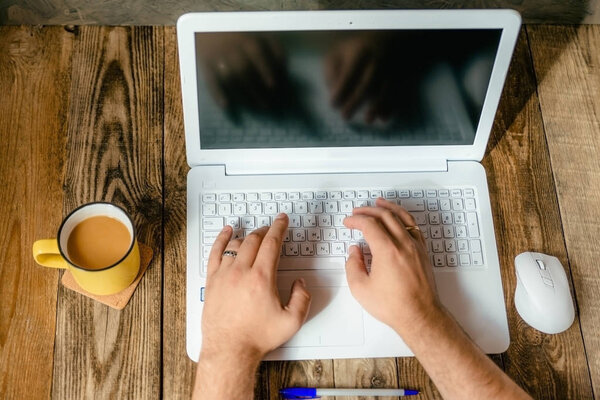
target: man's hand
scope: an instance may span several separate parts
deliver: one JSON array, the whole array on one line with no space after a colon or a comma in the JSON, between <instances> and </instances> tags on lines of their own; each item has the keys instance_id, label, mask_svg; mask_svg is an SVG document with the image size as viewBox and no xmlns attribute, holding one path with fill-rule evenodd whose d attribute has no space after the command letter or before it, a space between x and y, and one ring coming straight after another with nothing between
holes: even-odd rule
<instances>
[{"instance_id":1,"label":"man's hand","mask_svg":"<svg viewBox=\"0 0 600 400\"><path fill-rule=\"evenodd\" d=\"M206 288L206 300L203 312L202 326L203 340L201 356L213 353L231 353L235 358L245 354L260 360L267 353L287 341L299 330L307 315L310 302L310 295L301 280L294 282L288 305L282 305L276 288L276 275L281 245L288 223L288 217L283 213L275 218L271 228L264 227L253 232L242 241L238 239L229 242L233 230L226 226L215 241L209 258ZM221 256L225 250L233 250L237 252L237 257Z\"/></svg>"},{"instance_id":2,"label":"man's hand","mask_svg":"<svg viewBox=\"0 0 600 400\"><path fill-rule=\"evenodd\" d=\"M371 315L395 329L402 337L408 329L418 327L424 318L440 311L441 307L436 293L431 266L425 247L424 239L413 217L404 208L380 198L376 200L376 207L363 207L354 209L353 216L345 218L345 227L361 230L373 253L371 272L367 273L362 254L358 247L352 246L346 266L348 282L353 295Z\"/></svg>"}]
</instances>

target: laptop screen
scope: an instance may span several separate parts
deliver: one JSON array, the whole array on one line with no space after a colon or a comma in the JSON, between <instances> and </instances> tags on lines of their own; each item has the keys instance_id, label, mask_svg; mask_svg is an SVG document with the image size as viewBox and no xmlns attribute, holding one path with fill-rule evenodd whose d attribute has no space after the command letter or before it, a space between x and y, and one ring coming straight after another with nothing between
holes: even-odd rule
<instances>
[{"instance_id":1,"label":"laptop screen","mask_svg":"<svg viewBox=\"0 0 600 400\"><path fill-rule=\"evenodd\" d=\"M229 32L195 34L201 149L287 148L370 146L473 145L501 35L502 29L422 30Z\"/></svg>"}]
</instances>

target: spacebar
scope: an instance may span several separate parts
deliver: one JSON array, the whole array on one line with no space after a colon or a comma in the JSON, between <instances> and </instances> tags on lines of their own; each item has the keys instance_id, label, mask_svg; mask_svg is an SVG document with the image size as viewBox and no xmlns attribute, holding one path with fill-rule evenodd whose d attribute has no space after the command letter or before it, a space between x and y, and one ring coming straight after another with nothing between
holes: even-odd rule
<instances>
[{"instance_id":1,"label":"spacebar","mask_svg":"<svg viewBox=\"0 0 600 400\"><path fill-rule=\"evenodd\" d=\"M322 270L341 269L345 269L345 257L301 257L297 256L293 257L289 257L281 256L279 264L279 270L310 270L317 269Z\"/></svg>"}]
</instances>

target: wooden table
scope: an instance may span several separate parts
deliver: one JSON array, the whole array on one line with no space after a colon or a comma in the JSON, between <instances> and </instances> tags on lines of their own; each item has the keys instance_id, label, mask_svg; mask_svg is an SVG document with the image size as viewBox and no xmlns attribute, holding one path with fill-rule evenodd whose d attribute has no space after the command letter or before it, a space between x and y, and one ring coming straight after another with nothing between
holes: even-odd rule
<instances>
[{"instance_id":1,"label":"wooden table","mask_svg":"<svg viewBox=\"0 0 600 400\"><path fill-rule=\"evenodd\" d=\"M50 397L58 399L107 398L145 399L189 397L195 367L185 353L186 164L175 29L171 27L0 27L0 399L38 399ZM600 217L600 26L527 26L522 30L484 160L490 188L512 344L506 353L491 357L535 398L588 399L600 392L600 269L597 264ZM125 207L135 218L141 241L153 247L155 257L129 305L119 312L63 288L59 283L61 272L36 266L30 254L33 240L54 236L62 216L80 204L95 200L112 201ZM287 385L410 387L422 389L421 398L439 398L437 390L414 358L264 362L259 369L257 399L278 399L278 388ZM545 335L527 326L516 313L513 301L515 282L513 258L526 249L557 255L567 268L579 314L572 328L558 335Z\"/></svg>"}]
</instances>

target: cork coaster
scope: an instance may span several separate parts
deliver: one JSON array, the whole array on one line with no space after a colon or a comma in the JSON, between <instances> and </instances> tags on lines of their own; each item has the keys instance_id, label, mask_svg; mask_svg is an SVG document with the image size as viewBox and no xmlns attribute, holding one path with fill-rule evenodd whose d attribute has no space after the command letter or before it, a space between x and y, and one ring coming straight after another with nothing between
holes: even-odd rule
<instances>
[{"instance_id":1,"label":"cork coaster","mask_svg":"<svg viewBox=\"0 0 600 400\"><path fill-rule=\"evenodd\" d=\"M97 295L89 293L80 287L73 277L70 271L66 270L61 281L65 287L113 308L119 310L123 309L129 301L147 269L153 257L153 252L151 248L143 244L138 242L140 253L140 269L136 278L131 285L122 291L111 295Z\"/></svg>"}]
</instances>

